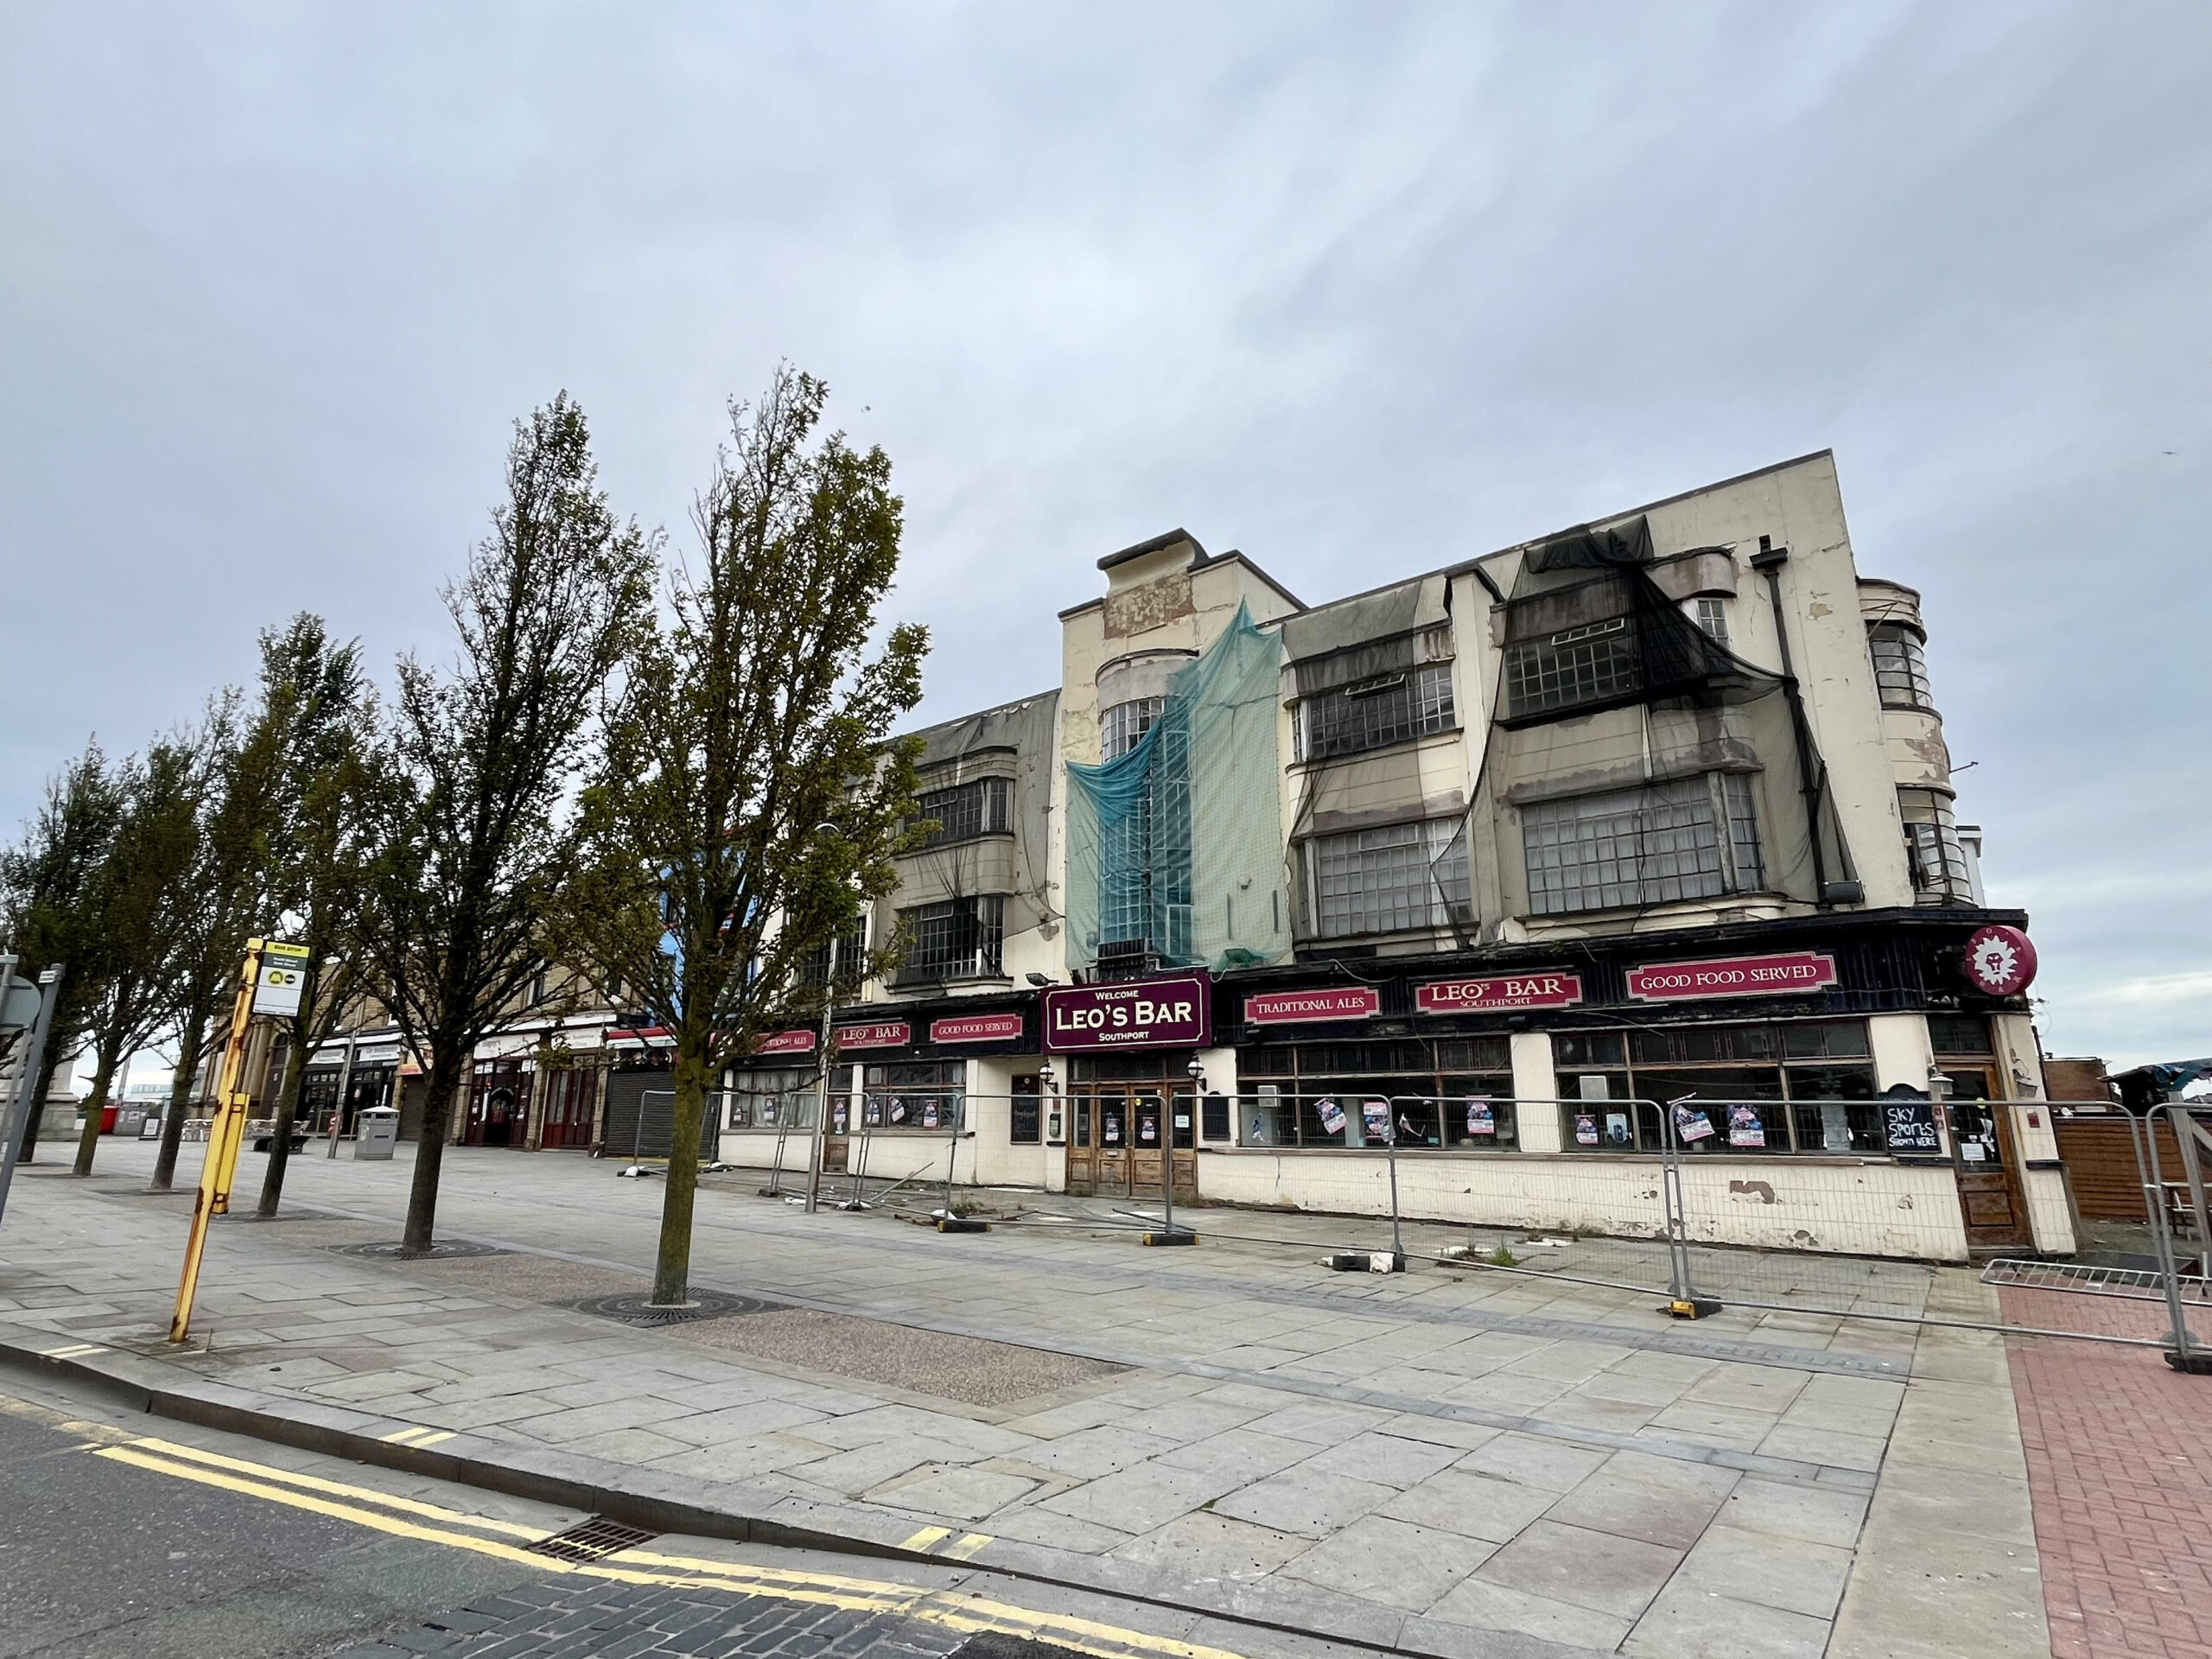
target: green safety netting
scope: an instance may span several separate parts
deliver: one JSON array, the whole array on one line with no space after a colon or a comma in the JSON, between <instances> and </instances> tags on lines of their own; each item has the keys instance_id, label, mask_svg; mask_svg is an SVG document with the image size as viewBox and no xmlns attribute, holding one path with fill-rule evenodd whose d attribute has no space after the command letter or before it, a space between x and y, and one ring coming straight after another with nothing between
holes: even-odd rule
<instances>
[{"instance_id":1,"label":"green safety netting","mask_svg":"<svg viewBox=\"0 0 2212 1659\"><path fill-rule=\"evenodd\" d=\"M1155 967L1204 966L1220 970L1279 960L1290 950L1280 798L1281 640L1255 626L1242 605L1226 630L1198 658L1174 674L1154 724L1128 753L1097 766L1070 764L1066 835L1067 955L1071 968L1136 971Z\"/></svg>"}]
</instances>

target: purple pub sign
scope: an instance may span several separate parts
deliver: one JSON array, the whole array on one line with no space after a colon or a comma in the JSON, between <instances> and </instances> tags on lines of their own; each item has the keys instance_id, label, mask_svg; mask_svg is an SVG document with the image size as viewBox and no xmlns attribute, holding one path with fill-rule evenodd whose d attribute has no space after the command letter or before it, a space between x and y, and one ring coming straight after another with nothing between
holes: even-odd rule
<instances>
[{"instance_id":1,"label":"purple pub sign","mask_svg":"<svg viewBox=\"0 0 2212 1659\"><path fill-rule=\"evenodd\" d=\"M1211 1039L1211 978L1207 971L1196 969L1151 979L1048 989L1043 995L1045 1050L1058 1053L1089 1052L1109 1048L1205 1047Z\"/></svg>"}]
</instances>

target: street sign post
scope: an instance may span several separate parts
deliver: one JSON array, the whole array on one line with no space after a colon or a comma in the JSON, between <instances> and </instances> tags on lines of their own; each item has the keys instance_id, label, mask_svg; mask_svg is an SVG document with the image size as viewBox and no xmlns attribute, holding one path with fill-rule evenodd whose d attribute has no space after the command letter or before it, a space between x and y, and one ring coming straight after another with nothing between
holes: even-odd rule
<instances>
[{"instance_id":1,"label":"street sign post","mask_svg":"<svg viewBox=\"0 0 2212 1659\"><path fill-rule=\"evenodd\" d=\"M262 1009L263 992L270 989L265 960L276 951L285 953L279 972L292 973L294 959L302 965L309 954L298 947L266 944L258 938L248 940L221 1067L216 1116L210 1127L180 1285L168 1336L173 1344L187 1341L209 1223L215 1214L226 1213L251 1097L243 1086L247 1044L252 1017ZM274 1000L281 1005L289 988L290 1012L296 1012L299 1000L298 978L274 985Z\"/></svg>"},{"instance_id":2,"label":"street sign post","mask_svg":"<svg viewBox=\"0 0 2212 1659\"><path fill-rule=\"evenodd\" d=\"M290 1019L299 1013L304 982L312 954L307 947L272 942L263 945L259 976L255 987L251 1012L255 1016L267 1015Z\"/></svg>"}]
</instances>

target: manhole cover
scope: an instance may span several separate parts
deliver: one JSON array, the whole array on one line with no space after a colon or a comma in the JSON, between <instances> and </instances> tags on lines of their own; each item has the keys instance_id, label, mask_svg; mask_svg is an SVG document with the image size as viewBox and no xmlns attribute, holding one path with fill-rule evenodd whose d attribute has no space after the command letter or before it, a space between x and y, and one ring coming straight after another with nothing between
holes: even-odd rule
<instances>
[{"instance_id":1,"label":"manhole cover","mask_svg":"<svg viewBox=\"0 0 2212 1659\"><path fill-rule=\"evenodd\" d=\"M427 1251L410 1254L400 1241L368 1242L325 1247L332 1253L372 1259L398 1261L422 1260L445 1260L501 1255L512 1253L499 1248L467 1240L439 1240Z\"/></svg>"},{"instance_id":2,"label":"manhole cover","mask_svg":"<svg viewBox=\"0 0 2212 1659\"><path fill-rule=\"evenodd\" d=\"M758 1299L695 1289L687 1303L678 1306L653 1306L649 1294L632 1293L590 1298L569 1304L575 1311L645 1326L686 1323L705 1319L771 1311L779 1306Z\"/></svg>"}]
</instances>

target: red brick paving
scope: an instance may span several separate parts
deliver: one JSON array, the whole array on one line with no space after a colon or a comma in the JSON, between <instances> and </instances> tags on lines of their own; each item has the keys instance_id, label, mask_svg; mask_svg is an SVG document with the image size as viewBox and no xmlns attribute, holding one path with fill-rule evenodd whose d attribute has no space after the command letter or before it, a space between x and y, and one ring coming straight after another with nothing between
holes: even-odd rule
<instances>
[{"instance_id":1,"label":"red brick paving","mask_svg":"<svg viewBox=\"0 0 2212 1659\"><path fill-rule=\"evenodd\" d=\"M2012 1338L2007 1351L2025 1452L2054 1659L2113 1659L2138 1656L2212 1659L2212 1376L2185 1376L2168 1368L2159 1351L2047 1338ZM2006 1287L1999 1293L2007 1323L2162 1338L2168 1326L2161 1303Z\"/></svg>"}]
</instances>

